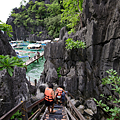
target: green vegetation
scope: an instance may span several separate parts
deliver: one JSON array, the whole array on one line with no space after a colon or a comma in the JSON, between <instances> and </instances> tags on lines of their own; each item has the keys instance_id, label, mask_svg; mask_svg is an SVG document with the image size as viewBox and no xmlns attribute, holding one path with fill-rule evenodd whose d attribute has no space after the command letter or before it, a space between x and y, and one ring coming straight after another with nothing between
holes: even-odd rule
<instances>
[{"instance_id":1,"label":"green vegetation","mask_svg":"<svg viewBox=\"0 0 120 120\"><path fill-rule=\"evenodd\" d=\"M6 69L10 76L14 75L13 74L14 68L15 67L13 66L24 67L23 63L25 62L21 61L23 60L16 57L9 57L9 55L3 56L5 55L0 55L0 70L2 70Z\"/></svg>"},{"instance_id":2,"label":"green vegetation","mask_svg":"<svg viewBox=\"0 0 120 120\"><path fill-rule=\"evenodd\" d=\"M38 33L37 36L39 37L42 33L42 31Z\"/></svg>"},{"instance_id":3,"label":"green vegetation","mask_svg":"<svg viewBox=\"0 0 120 120\"><path fill-rule=\"evenodd\" d=\"M29 6L26 10L26 7L22 5L22 9L20 13L16 13L13 10L11 16L15 17L14 24L18 26L18 27L23 26L32 34L37 34L35 35L40 36L41 35L39 29L35 29L39 26L46 27L47 31L48 29L48 34L54 38L59 37L59 33L61 28L65 26L67 26L67 29L70 30L68 33L75 32L75 27L80 20L81 22L81 28L82 26L81 15L83 8L82 9L83 0L51 0L51 4L45 4L43 0L42 2L35 1L35 3L32 1L28 2ZM69 49L76 48L81 48L79 47L85 48L85 43L81 41L73 41L72 39L68 39L66 42L67 47L65 48ZM28 27L29 25L29 29ZM23 1L24 3L24 0Z\"/></svg>"},{"instance_id":4,"label":"green vegetation","mask_svg":"<svg viewBox=\"0 0 120 120\"><path fill-rule=\"evenodd\" d=\"M61 74L59 73L61 69L61 67L58 67L57 70L58 80L61 76Z\"/></svg>"},{"instance_id":5,"label":"green vegetation","mask_svg":"<svg viewBox=\"0 0 120 120\"><path fill-rule=\"evenodd\" d=\"M106 97L106 96L102 94L100 95L106 99L106 100L105 103L103 103L102 100L98 101L94 98L95 101L97 102L98 106L102 107L110 116L111 117L106 119L108 120L116 120L120 119L120 108L119 103L120 105L120 101L119 97L112 96L110 96ZM120 78L118 75L117 77L117 72L115 70L111 69L112 70L106 71L109 75L108 77L102 79L103 82L101 83L104 85L109 85L113 88L111 90L117 93L118 95L119 96L120 96ZM113 107L109 107L106 103L109 102L111 103Z\"/></svg>"},{"instance_id":6,"label":"green vegetation","mask_svg":"<svg viewBox=\"0 0 120 120\"><path fill-rule=\"evenodd\" d=\"M7 32L7 35L10 37L12 37L12 34L9 32L14 32L12 30L12 26L4 23L0 20L0 30L3 31Z\"/></svg>"},{"instance_id":7,"label":"green vegetation","mask_svg":"<svg viewBox=\"0 0 120 120\"><path fill-rule=\"evenodd\" d=\"M22 117L22 112L19 111L19 110L9 119L13 119L17 118L17 120L22 120L21 115Z\"/></svg>"},{"instance_id":8,"label":"green vegetation","mask_svg":"<svg viewBox=\"0 0 120 120\"><path fill-rule=\"evenodd\" d=\"M46 21L44 21L47 28L49 32L48 33L49 35L54 37L55 38L59 36L60 29L65 26L65 25L64 21L63 23L59 22L61 21L61 14L58 15L54 17L50 17L43 19Z\"/></svg>"},{"instance_id":9,"label":"green vegetation","mask_svg":"<svg viewBox=\"0 0 120 120\"><path fill-rule=\"evenodd\" d=\"M48 33L51 37L52 35L55 39L55 37L59 37L59 32L61 28L67 25L68 28L71 29L72 33L74 30L74 28L77 23L78 20L79 22L79 17L81 14L82 10L82 6L83 0L76 1L74 0L51 0L51 4L45 4L43 0L42 2L35 1L35 3L32 1L28 2L29 6L28 8L22 4L23 2L25 3L27 1L23 0L21 2L21 3L21 8L19 8L21 12L19 13L15 13L14 9L11 13L11 16L15 18L14 20L14 24L18 26L16 27L24 26L26 30L27 30L30 32L32 31L31 35L32 34L37 34L35 35L39 36L39 29L36 29L36 27L41 26L45 27L46 26L47 31L48 29ZM61 5L63 9L61 11ZM22 8L22 10L20 9ZM28 27L29 25L29 29Z\"/></svg>"},{"instance_id":10,"label":"green vegetation","mask_svg":"<svg viewBox=\"0 0 120 120\"><path fill-rule=\"evenodd\" d=\"M70 30L68 33L70 34L75 32L75 28L77 24L78 21L81 21L81 28L82 26L81 15L83 8L82 9L83 0L76 0L78 1L74 0L63 0L63 5L64 9L62 9L62 13L63 12L61 16L61 20L62 22L67 21L67 26ZM81 41L73 41L73 40L72 38L68 38L66 41L66 48L67 50L75 48L83 48L83 50L86 46L85 47L85 42Z\"/></svg>"},{"instance_id":11,"label":"green vegetation","mask_svg":"<svg viewBox=\"0 0 120 120\"><path fill-rule=\"evenodd\" d=\"M86 46L85 47L85 42L80 41L76 40L78 41L73 41L73 39L72 38L68 38L66 41L66 46L67 44L66 49L68 50L72 50L74 48L83 48L83 50Z\"/></svg>"},{"instance_id":12,"label":"green vegetation","mask_svg":"<svg viewBox=\"0 0 120 120\"><path fill-rule=\"evenodd\" d=\"M82 9L83 0L63 0L63 5L64 9L62 9L62 13L63 11L62 16L61 22L62 21L67 21L67 27L71 29L69 33L74 32L75 32L75 27L77 23L77 22L81 20L81 15L83 8ZM82 28L82 25L81 26Z\"/></svg>"}]
</instances>

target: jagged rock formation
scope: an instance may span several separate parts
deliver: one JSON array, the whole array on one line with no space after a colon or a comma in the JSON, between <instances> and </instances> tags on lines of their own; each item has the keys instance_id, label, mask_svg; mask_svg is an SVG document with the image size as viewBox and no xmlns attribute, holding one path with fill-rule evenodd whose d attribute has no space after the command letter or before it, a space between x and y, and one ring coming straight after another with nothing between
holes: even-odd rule
<instances>
[{"instance_id":1,"label":"jagged rock formation","mask_svg":"<svg viewBox=\"0 0 120 120\"><path fill-rule=\"evenodd\" d=\"M30 96L29 95L29 91L30 93L29 89L30 83L29 84L26 78L26 72L25 68L21 68L15 67L14 70L14 74L11 78L10 76L7 72L6 70L0 71L0 116L4 115L7 112L15 106L22 101L27 100L28 100Z\"/></svg>"},{"instance_id":2,"label":"jagged rock formation","mask_svg":"<svg viewBox=\"0 0 120 120\"><path fill-rule=\"evenodd\" d=\"M26 100L30 100L30 94L35 94L36 92L36 88L35 86L31 86L30 81L29 83L27 79L26 78L26 69L24 68L14 67L14 73L12 77L10 77L10 76L6 70L4 70L0 71L0 118L3 115L15 106L22 101ZM5 55L16 56L16 55L15 51L14 51L9 43L9 42L6 36L1 31L0 29L0 55Z\"/></svg>"},{"instance_id":3,"label":"jagged rock formation","mask_svg":"<svg viewBox=\"0 0 120 120\"><path fill-rule=\"evenodd\" d=\"M0 32L0 55L7 55L16 56L15 50L12 49L11 45L10 45L6 35L2 33L1 29Z\"/></svg>"},{"instance_id":4,"label":"jagged rock formation","mask_svg":"<svg viewBox=\"0 0 120 120\"><path fill-rule=\"evenodd\" d=\"M58 82L57 71L58 67L62 67L61 68L60 74L62 75L59 80L59 85L64 85L66 90L67 90L75 97L79 99L81 97L85 99L93 98L94 97L100 99L99 94L104 93L105 95L109 95L113 93L111 93L109 88L107 88L101 84L101 79L105 77L107 74L106 75L106 70L113 69L117 71L120 76L120 66L119 68L120 62L120 46L119 48L120 42L120 1L116 0L84 0L83 7L83 15L82 19L83 27L76 32L76 34L68 36L67 32L65 32L65 28L61 31L60 36L61 34L60 38L61 40L57 43L49 43L45 48L45 57L46 61L44 66L44 70L42 75L40 81L47 82ZM70 37L74 39L75 40L82 40L86 42L86 46L87 46L85 50L81 49L75 49L67 51L65 48L65 40L69 37ZM99 120L102 118L98 118Z\"/></svg>"},{"instance_id":5,"label":"jagged rock formation","mask_svg":"<svg viewBox=\"0 0 120 120\"><path fill-rule=\"evenodd\" d=\"M6 24L8 24L12 26L13 30L13 32L11 34L14 36L11 38L8 37L8 39L13 40L30 40L28 41L32 42L48 39L54 39L48 35L48 32L45 27L39 25L39 26L33 26L32 24L32 28L34 27L34 34L30 32L32 32L32 30L30 30L31 26L31 25L27 25L28 29L26 29L24 25L20 25L19 28L17 24L16 26L13 21L15 20L15 18L11 16L9 16L9 18L7 20ZM16 13L24 12L23 11L22 7L21 5L20 9L16 8L13 9L15 12ZM42 0L46 3L44 4L50 4L50 0ZM36 32L40 31L38 32L42 31L41 35L39 36L38 37L36 33L35 35ZM29 6L29 5L28 3L26 6L26 10ZM35 1L40 1L38 0L30 0L33 1L35 4Z\"/></svg>"},{"instance_id":6,"label":"jagged rock formation","mask_svg":"<svg viewBox=\"0 0 120 120\"><path fill-rule=\"evenodd\" d=\"M119 57L120 55L119 50L120 52L119 45L120 41L119 36L120 38L120 32L119 25L120 23L119 12L120 7L119 6L120 2L115 0L114 3L112 0L104 1L99 1L85 0L83 6L84 6L83 17L83 22L85 27L77 31L75 35L68 35L67 32L65 33L65 28L62 30L60 34L64 33L66 34L64 36L60 36L61 40L57 43L49 43L45 48L45 60L46 58L45 66L43 74L45 79L45 82L49 82L51 77L52 79L50 80L57 82L57 72L55 72L60 65L62 67L60 73L61 71L62 76L59 81L64 81L68 82L69 81L72 86L69 88L70 87L66 82L66 87L73 91L74 88L88 98L94 95L94 96L99 95L102 85L98 91L98 87L101 84L100 80L107 75L105 71L113 68L114 69L120 74L119 67ZM85 50L81 49L75 49L70 51L66 51L65 46L65 41L68 37L72 37L75 40L82 40L86 42L86 44L87 48ZM49 76L50 78L48 79L48 73L52 73Z\"/></svg>"}]
</instances>

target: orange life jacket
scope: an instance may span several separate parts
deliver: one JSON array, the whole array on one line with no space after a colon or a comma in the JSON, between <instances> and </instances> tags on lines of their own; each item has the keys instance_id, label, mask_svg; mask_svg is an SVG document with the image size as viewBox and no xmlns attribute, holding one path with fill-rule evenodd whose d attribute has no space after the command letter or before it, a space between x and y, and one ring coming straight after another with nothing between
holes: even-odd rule
<instances>
[{"instance_id":1,"label":"orange life jacket","mask_svg":"<svg viewBox=\"0 0 120 120\"><path fill-rule=\"evenodd\" d=\"M44 92L45 96L45 100L51 102L53 101L53 98L51 94L53 90L51 89L53 88L48 88L48 86L45 90L45 94Z\"/></svg>"},{"instance_id":2,"label":"orange life jacket","mask_svg":"<svg viewBox=\"0 0 120 120\"><path fill-rule=\"evenodd\" d=\"M62 94L63 89L61 88L57 88L57 96L61 96Z\"/></svg>"}]
</instances>

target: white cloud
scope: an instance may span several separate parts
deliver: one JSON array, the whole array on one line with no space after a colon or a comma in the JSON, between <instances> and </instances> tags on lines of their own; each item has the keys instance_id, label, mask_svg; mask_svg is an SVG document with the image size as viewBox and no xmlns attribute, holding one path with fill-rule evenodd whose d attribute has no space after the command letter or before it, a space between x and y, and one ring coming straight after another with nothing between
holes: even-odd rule
<instances>
[{"instance_id":1,"label":"white cloud","mask_svg":"<svg viewBox=\"0 0 120 120\"><path fill-rule=\"evenodd\" d=\"M23 0L0 0L0 20L5 23L6 23L7 19L8 17L9 19L9 16L13 8L14 10L15 7L19 8L20 6L20 2ZM26 0L27 2L30 0Z\"/></svg>"}]
</instances>

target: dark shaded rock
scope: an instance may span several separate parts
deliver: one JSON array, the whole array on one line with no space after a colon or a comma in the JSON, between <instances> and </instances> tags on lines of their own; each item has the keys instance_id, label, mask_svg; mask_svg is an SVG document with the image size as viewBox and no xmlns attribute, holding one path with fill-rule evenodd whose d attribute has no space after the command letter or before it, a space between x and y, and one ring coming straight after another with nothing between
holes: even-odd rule
<instances>
[{"instance_id":1,"label":"dark shaded rock","mask_svg":"<svg viewBox=\"0 0 120 120\"><path fill-rule=\"evenodd\" d=\"M51 68L45 67L44 70L45 83L47 80L46 78L52 77L50 73L50 77L48 70L57 70L58 67L62 67L61 68L60 72L61 76L59 79L59 85L63 85L65 88L65 90L69 91L74 97L78 98L82 97L84 99L96 98L97 100L101 99L100 94L104 94L108 96L113 94L115 95L116 94L111 91L111 87L109 85L105 86L101 83L102 79L108 75L106 71L110 69L113 69L117 71L118 75L120 75L120 46L119 48L120 42L120 1L116 0L84 0L83 6L83 10L82 21L84 25L84 27L78 30L75 34L71 34L70 36L62 30L60 36L61 40L57 43L51 43L46 46L45 51L45 60L46 58L45 66L49 66ZM85 41L86 45L86 49L75 49L69 50L67 51L65 47L65 40L70 37L73 38L74 41L79 40ZM87 101L87 106L88 106L92 109L96 115L94 115L96 120L100 120L105 117L100 117L104 115L104 113L99 109L100 111L96 113L96 108L92 106L96 105L90 100L91 101ZM49 65L50 61L53 65ZM80 28L80 25L77 27Z\"/></svg>"},{"instance_id":2,"label":"dark shaded rock","mask_svg":"<svg viewBox=\"0 0 120 120\"><path fill-rule=\"evenodd\" d=\"M67 34L66 27L62 27L64 28L61 28L59 36L59 40L62 40L64 35L65 35L66 32Z\"/></svg>"},{"instance_id":3,"label":"dark shaded rock","mask_svg":"<svg viewBox=\"0 0 120 120\"><path fill-rule=\"evenodd\" d=\"M10 77L10 75L5 71L7 70L0 71L0 99L3 99L1 103L0 101L0 116L1 116L7 112L15 106L22 101L29 100L29 90L26 77L26 72L25 68L23 68L15 67L14 69L14 73L12 77Z\"/></svg>"},{"instance_id":4,"label":"dark shaded rock","mask_svg":"<svg viewBox=\"0 0 120 120\"><path fill-rule=\"evenodd\" d=\"M85 105L86 103L87 108L91 109L94 113L95 115L97 112L97 107L95 102L93 101L95 100L89 99L91 100L86 100Z\"/></svg>"},{"instance_id":5,"label":"dark shaded rock","mask_svg":"<svg viewBox=\"0 0 120 120\"><path fill-rule=\"evenodd\" d=\"M42 85L39 87L41 93L42 91L44 93L46 86Z\"/></svg>"},{"instance_id":6,"label":"dark shaded rock","mask_svg":"<svg viewBox=\"0 0 120 120\"><path fill-rule=\"evenodd\" d=\"M76 109L80 104L81 106L81 102L79 101L77 101L75 105Z\"/></svg>"},{"instance_id":7,"label":"dark shaded rock","mask_svg":"<svg viewBox=\"0 0 120 120\"><path fill-rule=\"evenodd\" d=\"M30 85L29 88L29 93L35 95L36 95L36 92L37 90L35 86Z\"/></svg>"},{"instance_id":8,"label":"dark shaded rock","mask_svg":"<svg viewBox=\"0 0 120 120\"><path fill-rule=\"evenodd\" d=\"M33 25L27 24L27 27L22 24L22 23L19 25L15 25L14 22L15 18L11 16L8 17L10 18L8 18L6 23L12 26L13 30L13 32L11 34L14 36L11 38L8 37L9 40L30 40L28 41L33 42L49 39L53 39L52 35L51 38L48 34L48 31L46 29L43 24L38 26L39 25ZM22 5L21 4L20 8L16 8L12 9L16 12L14 13L19 13L24 11L24 9L22 9ZM45 2L45 4L50 4L50 0L41 0ZM27 10L30 5L28 4L25 5L26 8ZM37 0L32 0L35 4L35 1L39 1ZM38 37L39 32L41 32L41 33ZM34 16L34 12L32 15Z\"/></svg>"},{"instance_id":9,"label":"dark shaded rock","mask_svg":"<svg viewBox=\"0 0 120 120\"><path fill-rule=\"evenodd\" d=\"M15 50L12 49L11 45L10 45L8 40L5 34L3 34L3 33L0 29L0 55L7 55L16 56Z\"/></svg>"}]
</instances>

